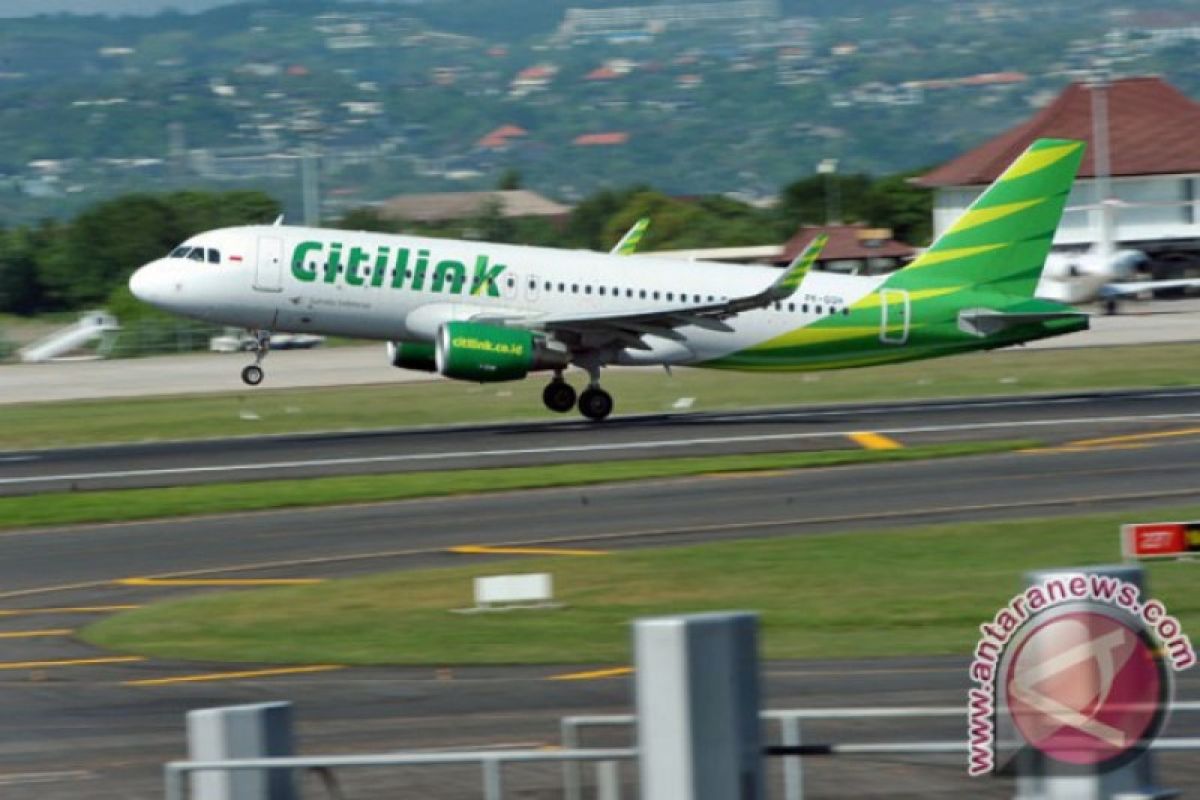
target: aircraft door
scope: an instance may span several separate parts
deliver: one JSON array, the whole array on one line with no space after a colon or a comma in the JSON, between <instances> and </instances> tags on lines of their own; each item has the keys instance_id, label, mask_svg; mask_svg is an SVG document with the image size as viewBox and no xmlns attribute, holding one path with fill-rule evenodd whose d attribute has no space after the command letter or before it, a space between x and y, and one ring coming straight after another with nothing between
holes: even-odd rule
<instances>
[{"instance_id":1,"label":"aircraft door","mask_svg":"<svg viewBox=\"0 0 1200 800\"><path fill-rule=\"evenodd\" d=\"M880 325L880 339L883 343L897 345L904 344L908 338L910 319L910 300L908 291L892 289L883 289L879 292L881 296L880 305L881 310Z\"/></svg>"},{"instance_id":2,"label":"aircraft door","mask_svg":"<svg viewBox=\"0 0 1200 800\"><path fill-rule=\"evenodd\" d=\"M271 237L259 237L258 242L257 258L253 288L258 291L269 292L282 292L283 264L283 244L279 238Z\"/></svg>"}]
</instances>

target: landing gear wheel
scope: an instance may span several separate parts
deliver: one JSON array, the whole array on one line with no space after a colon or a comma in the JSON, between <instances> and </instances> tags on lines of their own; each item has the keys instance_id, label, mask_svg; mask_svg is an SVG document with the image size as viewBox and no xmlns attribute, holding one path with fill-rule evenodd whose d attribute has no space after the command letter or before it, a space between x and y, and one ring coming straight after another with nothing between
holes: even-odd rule
<instances>
[{"instance_id":1,"label":"landing gear wheel","mask_svg":"<svg viewBox=\"0 0 1200 800\"><path fill-rule=\"evenodd\" d=\"M581 414L589 419L597 421L605 419L613 411L613 398L605 391L597 387L590 387L579 394L578 407Z\"/></svg>"},{"instance_id":2,"label":"landing gear wheel","mask_svg":"<svg viewBox=\"0 0 1200 800\"><path fill-rule=\"evenodd\" d=\"M244 368L241 373L241 377L244 383L251 386L256 386L260 384L264 377L264 373L260 366L254 365L249 365Z\"/></svg>"},{"instance_id":3,"label":"landing gear wheel","mask_svg":"<svg viewBox=\"0 0 1200 800\"><path fill-rule=\"evenodd\" d=\"M555 412L562 413L570 411L576 405L577 393L571 385L560 379L555 379L546 386L543 392L543 401L547 408Z\"/></svg>"}]
</instances>

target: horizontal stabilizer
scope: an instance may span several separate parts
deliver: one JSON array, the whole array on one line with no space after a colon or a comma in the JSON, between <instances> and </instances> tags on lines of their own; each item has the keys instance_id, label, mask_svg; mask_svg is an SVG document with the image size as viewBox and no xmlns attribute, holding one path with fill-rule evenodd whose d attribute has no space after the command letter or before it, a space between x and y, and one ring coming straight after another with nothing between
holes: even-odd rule
<instances>
[{"instance_id":1,"label":"horizontal stabilizer","mask_svg":"<svg viewBox=\"0 0 1200 800\"><path fill-rule=\"evenodd\" d=\"M958 325L959 329L969 334L983 338L1018 326L1043 324L1062 321L1077 321L1081 323L1079 330L1087 329L1089 316L1083 313L1070 311L1052 312L1014 312L1008 313L979 308L981 309L965 309L959 312Z\"/></svg>"}]
</instances>

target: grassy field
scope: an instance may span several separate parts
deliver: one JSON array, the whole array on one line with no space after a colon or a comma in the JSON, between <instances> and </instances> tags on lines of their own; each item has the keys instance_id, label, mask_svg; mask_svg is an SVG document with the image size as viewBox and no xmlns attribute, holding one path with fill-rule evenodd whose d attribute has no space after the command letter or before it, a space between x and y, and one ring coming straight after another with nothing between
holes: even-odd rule
<instances>
[{"instance_id":1,"label":"grassy field","mask_svg":"<svg viewBox=\"0 0 1200 800\"><path fill-rule=\"evenodd\" d=\"M1117 530L1128 514L1113 515L947 525L902 530L742 541L677 548L618 552L599 557L521 559L448 569L401 572L301 587L224 593L155 605L112 617L85 630L85 640L117 651L173 658L280 663L401 664L568 663L621 663L629 659L629 620L646 615L748 608L762 613L764 654L772 658L841 658L898 655L968 654L978 637L978 629L1021 587L1023 570L1113 562L1118 559ZM551 571L563 609L468 615L450 612L471 605L471 579L477 575ZM1195 563L1154 564L1149 586L1194 637L1200 634L1200 608ZM1139 513L1141 518L1196 518L1200 506Z\"/></svg>"},{"instance_id":2,"label":"grassy field","mask_svg":"<svg viewBox=\"0 0 1200 800\"><path fill-rule=\"evenodd\" d=\"M249 390L226 394L0 406L0 450L106 442L125 442L255 434L549 418L539 399L544 382L536 376L523 382L482 385L445 381L305 390ZM605 375L605 384L617 400L616 414L670 411L681 398L693 398L689 407L698 410L765 407L820 402L850 402L1145 386L1180 386L1200 383L1200 343L1033 351L1010 350L859 370L790 374L756 374L680 369L671 377L658 370L618 370Z\"/></svg>"},{"instance_id":3,"label":"grassy field","mask_svg":"<svg viewBox=\"0 0 1200 800\"><path fill-rule=\"evenodd\" d=\"M437 471L202 485L164 488L80 492L0 498L0 529L22 527L126 521L179 516L374 502L449 495L686 476L712 473L807 468L871 462L929 459L1006 451L1036 446L1030 439L921 446L897 450L848 450L635 460L528 467Z\"/></svg>"}]
</instances>

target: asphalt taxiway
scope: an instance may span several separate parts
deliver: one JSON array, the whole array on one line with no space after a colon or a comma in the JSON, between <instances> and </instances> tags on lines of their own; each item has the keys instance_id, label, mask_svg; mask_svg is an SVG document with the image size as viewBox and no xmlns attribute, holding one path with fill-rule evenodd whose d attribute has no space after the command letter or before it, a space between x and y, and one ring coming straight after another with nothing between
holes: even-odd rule
<instances>
[{"instance_id":1,"label":"asphalt taxiway","mask_svg":"<svg viewBox=\"0 0 1200 800\"><path fill-rule=\"evenodd\" d=\"M52 491L68 473L210 468L219 475L232 464L272 463L422 455L421 468L500 463L548 463L592 457L588 445L613 444L604 457L846 446L847 431L884 431L901 444L950 439L1040 438L1051 446L1024 452L937 461L879 464L744 476L730 475L378 504L0 533L0 700L7 711L0 725L0 795L10 799L161 797L160 763L183 756L183 714L194 707L277 699L296 701L301 748L305 753L540 746L557 742L557 720L565 714L627 711L632 697L628 677L619 672L588 679L581 667L375 668L293 670L288 667L167 662L95 650L74 638L79 627L107 613L184 593L220 590L227 581L318 579L507 556L455 552L455 546L622 548L771 535L798 535L935 522L1037 516L1200 503L1200 424L1196 390L1183 390L831 408L628 420L602 429L573 422L377 433L41 452L40 460L5 464L4 478L33 475L44 481L22 491ZM766 664L766 693L771 707L963 704L967 683L964 660L948 658ZM812 796L1008 796L1010 784L969 782L960 758L900 758L805 765ZM344 775L347 796L390 792L451 798L479 796L477 772L371 771ZM864 741L960 738L960 720L816 723L807 738ZM554 797L558 769L516 769L510 782L530 797ZM1194 753L1162 759L1166 785L1200 787ZM1200 715L1180 715L1167 735L1198 735ZM1181 698L1200 699L1200 678L1185 672L1178 687ZM76 477L67 480L138 484L148 476ZM478 453L508 451L476 462L458 454L474 447ZM588 741L593 744L625 743L615 731ZM322 464L315 475L362 464ZM187 472L155 477L185 483ZM404 461L379 461L391 472Z\"/></svg>"}]
</instances>

